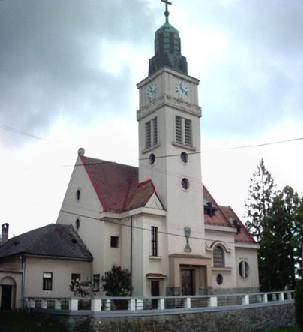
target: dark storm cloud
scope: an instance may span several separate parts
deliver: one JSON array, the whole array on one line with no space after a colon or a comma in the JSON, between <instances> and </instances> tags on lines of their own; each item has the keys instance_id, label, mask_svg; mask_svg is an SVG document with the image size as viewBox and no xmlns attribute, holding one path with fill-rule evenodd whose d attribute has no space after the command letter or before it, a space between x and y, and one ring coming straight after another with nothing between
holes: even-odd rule
<instances>
[{"instance_id":1,"label":"dark storm cloud","mask_svg":"<svg viewBox=\"0 0 303 332\"><path fill-rule=\"evenodd\" d=\"M15 127L33 133L38 129L45 128L60 114L67 116L74 121L89 120L91 116L97 112L122 111L127 108L129 89L133 88L130 84L130 69L124 64L120 75L111 75L106 71L102 70L101 66L93 65L88 60L91 54L96 58L95 54L104 40L135 43L140 46L146 37L152 35L152 13L143 0L42 0L6 0L0 2L0 124ZM0 130L0 140L5 140L4 132ZM118 90L119 98L115 97ZM101 60L103 54L99 54Z\"/></svg>"},{"instance_id":2,"label":"dark storm cloud","mask_svg":"<svg viewBox=\"0 0 303 332\"><path fill-rule=\"evenodd\" d=\"M196 0L194 4L196 10L192 22L199 21L202 27L211 26L222 31L228 36L229 44L228 52L212 71L205 81L201 78L202 103L204 107L204 124L207 131L216 135L223 132L240 136L249 135L257 136L269 127L277 124L287 118L303 125L303 100L301 91L303 84L303 47L302 43L303 29L303 2L299 0L237 0L200 1Z\"/></svg>"}]
</instances>

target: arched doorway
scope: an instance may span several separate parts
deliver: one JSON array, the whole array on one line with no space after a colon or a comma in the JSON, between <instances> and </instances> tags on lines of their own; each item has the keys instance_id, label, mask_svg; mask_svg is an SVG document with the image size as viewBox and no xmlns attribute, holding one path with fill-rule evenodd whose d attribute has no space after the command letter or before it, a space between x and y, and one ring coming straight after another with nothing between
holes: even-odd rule
<instances>
[{"instance_id":1,"label":"arched doorway","mask_svg":"<svg viewBox=\"0 0 303 332\"><path fill-rule=\"evenodd\" d=\"M16 287L16 283L14 279L10 277L5 277L0 281L1 301L1 310L5 310L5 311L14 309L15 307Z\"/></svg>"}]
</instances>

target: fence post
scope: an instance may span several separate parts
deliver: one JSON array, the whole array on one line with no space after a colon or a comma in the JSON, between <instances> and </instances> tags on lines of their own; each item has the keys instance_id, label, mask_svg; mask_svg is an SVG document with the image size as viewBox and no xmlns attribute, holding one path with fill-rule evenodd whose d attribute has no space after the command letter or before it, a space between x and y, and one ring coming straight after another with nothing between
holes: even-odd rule
<instances>
[{"instance_id":1,"label":"fence post","mask_svg":"<svg viewBox=\"0 0 303 332\"><path fill-rule=\"evenodd\" d=\"M137 299L137 303L136 307L138 311L142 311L144 308L143 299Z\"/></svg>"},{"instance_id":2,"label":"fence post","mask_svg":"<svg viewBox=\"0 0 303 332\"><path fill-rule=\"evenodd\" d=\"M57 299L55 301L55 310L61 310L61 301Z\"/></svg>"},{"instance_id":3,"label":"fence post","mask_svg":"<svg viewBox=\"0 0 303 332\"><path fill-rule=\"evenodd\" d=\"M162 298L158 300L158 309L161 310L165 310L165 303L163 298Z\"/></svg>"},{"instance_id":4,"label":"fence post","mask_svg":"<svg viewBox=\"0 0 303 332\"><path fill-rule=\"evenodd\" d=\"M105 311L111 311L111 300L110 299L106 299L105 302Z\"/></svg>"},{"instance_id":5,"label":"fence post","mask_svg":"<svg viewBox=\"0 0 303 332\"><path fill-rule=\"evenodd\" d=\"M264 294L263 295L263 302L266 303L268 302L268 294L266 293Z\"/></svg>"},{"instance_id":6,"label":"fence post","mask_svg":"<svg viewBox=\"0 0 303 332\"><path fill-rule=\"evenodd\" d=\"M92 299L91 302L91 309L93 312L97 312L101 311L102 305L101 299Z\"/></svg>"},{"instance_id":7,"label":"fence post","mask_svg":"<svg viewBox=\"0 0 303 332\"><path fill-rule=\"evenodd\" d=\"M217 307L218 305L218 300L217 296L211 296L209 299L209 307Z\"/></svg>"},{"instance_id":8,"label":"fence post","mask_svg":"<svg viewBox=\"0 0 303 332\"><path fill-rule=\"evenodd\" d=\"M70 299L70 311L78 311L78 299Z\"/></svg>"},{"instance_id":9,"label":"fence post","mask_svg":"<svg viewBox=\"0 0 303 332\"><path fill-rule=\"evenodd\" d=\"M242 305L249 305L249 296L248 295L244 295L242 299Z\"/></svg>"},{"instance_id":10,"label":"fence post","mask_svg":"<svg viewBox=\"0 0 303 332\"><path fill-rule=\"evenodd\" d=\"M188 297L186 299L186 309L191 309L191 299L192 298Z\"/></svg>"},{"instance_id":11,"label":"fence post","mask_svg":"<svg viewBox=\"0 0 303 332\"><path fill-rule=\"evenodd\" d=\"M47 300L43 299L42 301L41 299L41 308L43 309L47 309Z\"/></svg>"},{"instance_id":12,"label":"fence post","mask_svg":"<svg viewBox=\"0 0 303 332\"><path fill-rule=\"evenodd\" d=\"M135 299L131 298L128 303L128 310L131 311L135 311L136 309L136 303Z\"/></svg>"},{"instance_id":13,"label":"fence post","mask_svg":"<svg viewBox=\"0 0 303 332\"><path fill-rule=\"evenodd\" d=\"M285 292L281 292L280 295L280 300L283 301L285 300L284 293Z\"/></svg>"},{"instance_id":14,"label":"fence post","mask_svg":"<svg viewBox=\"0 0 303 332\"><path fill-rule=\"evenodd\" d=\"M30 299L30 307L31 309L35 309L35 300L34 299Z\"/></svg>"}]
</instances>

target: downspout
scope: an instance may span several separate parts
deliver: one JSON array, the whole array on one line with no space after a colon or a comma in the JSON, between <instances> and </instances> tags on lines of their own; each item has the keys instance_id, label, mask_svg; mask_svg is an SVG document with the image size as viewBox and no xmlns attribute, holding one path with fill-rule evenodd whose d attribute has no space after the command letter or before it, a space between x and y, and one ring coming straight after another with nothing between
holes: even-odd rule
<instances>
[{"instance_id":1,"label":"downspout","mask_svg":"<svg viewBox=\"0 0 303 332\"><path fill-rule=\"evenodd\" d=\"M131 238L130 255L130 267L131 279L132 283L131 281L131 286L133 286L133 272L132 274L133 270L133 216L130 217L131 223ZM131 296L133 291L131 289Z\"/></svg>"},{"instance_id":2,"label":"downspout","mask_svg":"<svg viewBox=\"0 0 303 332\"><path fill-rule=\"evenodd\" d=\"M22 277L21 294L21 301L22 309L26 308L25 307L25 281L26 265L26 258L25 256L21 256L22 266Z\"/></svg>"}]
</instances>

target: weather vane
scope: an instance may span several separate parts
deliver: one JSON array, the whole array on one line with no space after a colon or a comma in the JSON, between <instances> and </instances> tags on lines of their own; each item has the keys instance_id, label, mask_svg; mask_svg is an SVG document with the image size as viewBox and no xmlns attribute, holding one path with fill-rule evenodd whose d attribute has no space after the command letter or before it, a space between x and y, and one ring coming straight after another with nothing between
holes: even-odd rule
<instances>
[{"instance_id":1,"label":"weather vane","mask_svg":"<svg viewBox=\"0 0 303 332\"><path fill-rule=\"evenodd\" d=\"M165 14L166 19L166 23L168 23L168 18L170 14L168 10L168 5L172 5L172 2L171 2L167 0L161 0L161 2L165 3L166 9L164 14Z\"/></svg>"}]
</instances>

